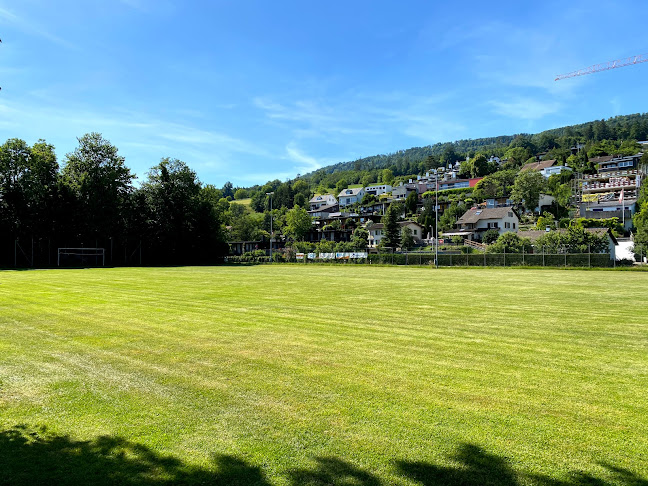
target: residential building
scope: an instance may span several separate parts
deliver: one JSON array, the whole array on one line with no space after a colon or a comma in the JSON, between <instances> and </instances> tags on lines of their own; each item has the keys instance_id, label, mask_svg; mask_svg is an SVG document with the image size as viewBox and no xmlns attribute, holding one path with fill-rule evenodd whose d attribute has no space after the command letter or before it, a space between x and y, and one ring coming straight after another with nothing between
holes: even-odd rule
<instances>
[{"instance_id":1,"label":"residential building","mask_svg":"<svg viewBox=\"0 0 648 486\"><path fill-rule=\"evenodd\" d=\"M599 173L612 172L623 170L637 170L639 167L639 162L643 154L643 152L632 156L603 156L590 159L590 164L596 164Z\"/></svg>"},{"instance_id":2,"label":"residential building","mask_svg":"<svg viewBox=\"0 0 648 486\"><path fill-rule=\"evenodd\" d=\"M552 175L560 174L563 171L568 170L572 170L569 166L565 165L555 165L553 166L544 168L539 171L543 176L547 179Z\"/></svg>"},{"instance_id":3,"label":"residential building","mask_svg":"<svg viewBox=\"0 0 648 486\"><path fill-rule=\"evenodd\" d=\"M530 170L542 172L542 171L550 168L556 166L556 160L547 160L541 161L533 162L526 164L521 168L521 171L525 171ZM549 176L544 176L547 177Z\"/></svg>"},{"instance_id":4,"label":"residential building","mask_svg":"<svg viewBox=\"0 0 648 486\"><path fill-rule=\"evenodd\" d=\"M340 207L345 207L349 205L357 203L361 201L365 193L364 187L359 187L357 188L349 188L341 191L338 197Z\"/></svg>"},{"instance_id":5,"label":"residential building","mask_svg":"<svg viewBox=\"0 0 648 486\"><path fill-rule=\"evenodd\" d=\"M369 233L368 244L369 248L376 248L385 234L384 225L381 223L377 223L368 227L367 229ZM425 228L421 225L413 221L402 221L398 223L402 232L406 227L411 229L414 241L417 245L421 243L425 236Z\"/></svg>"},{"instance_id":6,"label":"residential building","mask_svg":"<svg viewBox=\"0 0 648 486\"><path fill-rule=\"evenodd\" d=\"M409 193L413 192L417 190L416 185L412 183L405 184L401 182L399 186L394 187L392 190L392 197L397 200L406 199Z\"/></svg>"},{"instance_id":7,"label":"residential building","mask_svg":"<svg viewBox=\"0 0 648 486\"><path fill-rule=\"evenodd\" d=\"M374 185L370 185L364 188L366 194L372 194L376 196L387 193L392 192L392 186L387 184L376 184Z\"/></svg>"},{"instance_id":8,"label":"residential building","mask_svg":"<svg viewBox=\"0 0 648 486\"><path fill-rule=\"evenodd\" d=\"M579 193L576 197L581 217L596 219L605 219L615 217L625 223L624 228L628 231L632 225L632 216L636 209L636 203L638 194L645 175L641 170L636 168L638 163L638 157L619 157L615 158L607 156L598 158L599 173L595 174L586 174L582 176L582 181ZM618 167L620 163L629 164L630 169L612 170L614 166Z\"/></svg>"},{"instance_id":9,"label":"residential building","mask_svg":"<svg viewBox=\"0 0 648 486\"><path fill-rule=\"evenodd\" d=\"M329 206L337 204L337 200L333 195L329 194L325 194L323 195L315 195L309 202L310 206L310 210L315 210L319 209L324 206Z\"/></svg>"},{"instance_id":10,"label":"residential building","mask_svg":"<svg viewBox=\"0 0 648 486\"><path fill-rule=\"evenodd\" d=\"M455 189L462 188L470 188L475 187L476 184L484 178L482 177L478 178L462 179L454 179L439 181L439 185L438 189L441 190Z\"/></svg>"},{"instance_id":11,"label":"residential building","mask_svg":"<svg viewBox=\"0 0 648 486\"><path fill-rule=\"evenodd\" d=\"M308 211L309 215L314 218L327 218L331 213L335 213L339 211L339 205L336 201L334 204L328 205L323 205L316 208Z\"/></svg>"},{"instance_id":12,"label":"residential building","mask_svg":"<svg viewBox=\"0 0 648 486\"><path fill-rule=\"evenodd\" d=\"M455 231L444 233L444 236L461 236L466 239L481 241L483 233L490 229L497 229L500 235L512 231L516 232L519 228L519 219L515 211L512 207L499 207L495 208L473 208L469 210L457 220Z\"/></svg>"},{"instance_id":13,"label":"residential building","mask_svg":"<svg viewBox=\"0 0 648 486\"><path fill-rule=\"evenodd\" d=\"M514 203L507 197L501 197L497 198L487 198L485 201L486 205L484 205L488 208L491 208L511 206Z\"/></svg>"},{"instance_id":14,"label":"residential building","mask_svg":"<svg viewBox=\"0 0 648 486\"><path fill-rule=\"evenodd\" d=\"M542 212L550 209L555 201L555 199L552 195L546 194L541 193L539 197L538 207L536 207L534 211L539 214L542 214Z\"/></svg>"}]
</instances>

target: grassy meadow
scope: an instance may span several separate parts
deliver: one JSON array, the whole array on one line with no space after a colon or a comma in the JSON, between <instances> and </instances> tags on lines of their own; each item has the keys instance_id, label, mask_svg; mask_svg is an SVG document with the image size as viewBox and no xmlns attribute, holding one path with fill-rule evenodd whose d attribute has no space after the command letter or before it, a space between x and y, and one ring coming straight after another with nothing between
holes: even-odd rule
<instances>
[{"instance_id":1,"label":"grassy meadow","mask_svg":"<svg viewBox=\"0 0 648 486\"><path fill-rule=\"evenodd\" d=\"M90 269L0 272L0 484L61 484L386 485L648 485L648 273L549 269L445 269L356 265L267 265L261 266Z\"/></svg>"}]
</instances>

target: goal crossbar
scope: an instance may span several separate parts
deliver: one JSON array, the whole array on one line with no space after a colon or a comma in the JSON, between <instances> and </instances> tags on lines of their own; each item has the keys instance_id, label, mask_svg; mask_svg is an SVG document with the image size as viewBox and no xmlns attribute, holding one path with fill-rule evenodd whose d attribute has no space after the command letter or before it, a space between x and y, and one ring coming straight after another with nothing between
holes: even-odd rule
<instances>
[{"instance_id":1,"label":"goal crossbar","mask_svg":"<svg viewBox=\"0 0 648 486\"><path fill-rule=\"evenodd\" d=\"M63 248L59 247L58 252L57 265L60 266L61 256L69 256L92 257L102 257L102 266L105 266L105 248L86 248L88 247L80 248Z\"/></svg>"}]
</instances>

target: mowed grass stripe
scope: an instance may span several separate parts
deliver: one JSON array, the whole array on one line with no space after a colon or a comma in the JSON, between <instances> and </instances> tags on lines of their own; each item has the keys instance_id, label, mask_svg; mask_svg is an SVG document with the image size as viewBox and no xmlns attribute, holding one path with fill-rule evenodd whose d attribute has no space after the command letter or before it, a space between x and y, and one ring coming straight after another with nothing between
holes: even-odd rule
<instances>
[{"instance_id":1,"label":"mowed grass stripe","mask_svg":"<svg viewBox=\"0 0 648 486\"><path fill-rule=\"evenodd\" d=\"M441 466L456 465L451 455L462 444L475 444L508 460L523 479L536 472L564 479L574 469L604 475L599 462L608 462L645 476L648 427L642 418L648 410L645 391L648 380L648 331L642 299L648 275L640 273L363 267L350 265L78 270L39 272L6 272L0 275L0 344L1 422L6 429L21 422L88 439L99 434L121 435L192 464L210 466L210 455L231 453L261 467L272 484L288 484L292 467L313 467L314 457L332 455L379 476L387 484L419 484L398 469L394 461L407 459Z\"/></svg>"}]
</instances>

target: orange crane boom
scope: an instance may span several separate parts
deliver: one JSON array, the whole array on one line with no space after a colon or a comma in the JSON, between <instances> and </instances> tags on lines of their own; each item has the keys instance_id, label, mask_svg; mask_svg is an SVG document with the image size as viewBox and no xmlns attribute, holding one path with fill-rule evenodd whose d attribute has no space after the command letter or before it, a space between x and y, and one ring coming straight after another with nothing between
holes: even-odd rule
<instances>
[{"instance_id":1,"label":"orange crane boom","mask_svg":"<svg viewBox=\"0 0 648 486\"><path fill-rule=\"evenodd\" d=\"M643 55L632 56L627 58L611 61L604 63L598 64L566 74L559 75L554 79L557 81L568 78L585 75L627 66L641 63L648 62L648 54L641 54Z\"/></svg>"}]
</instances>

